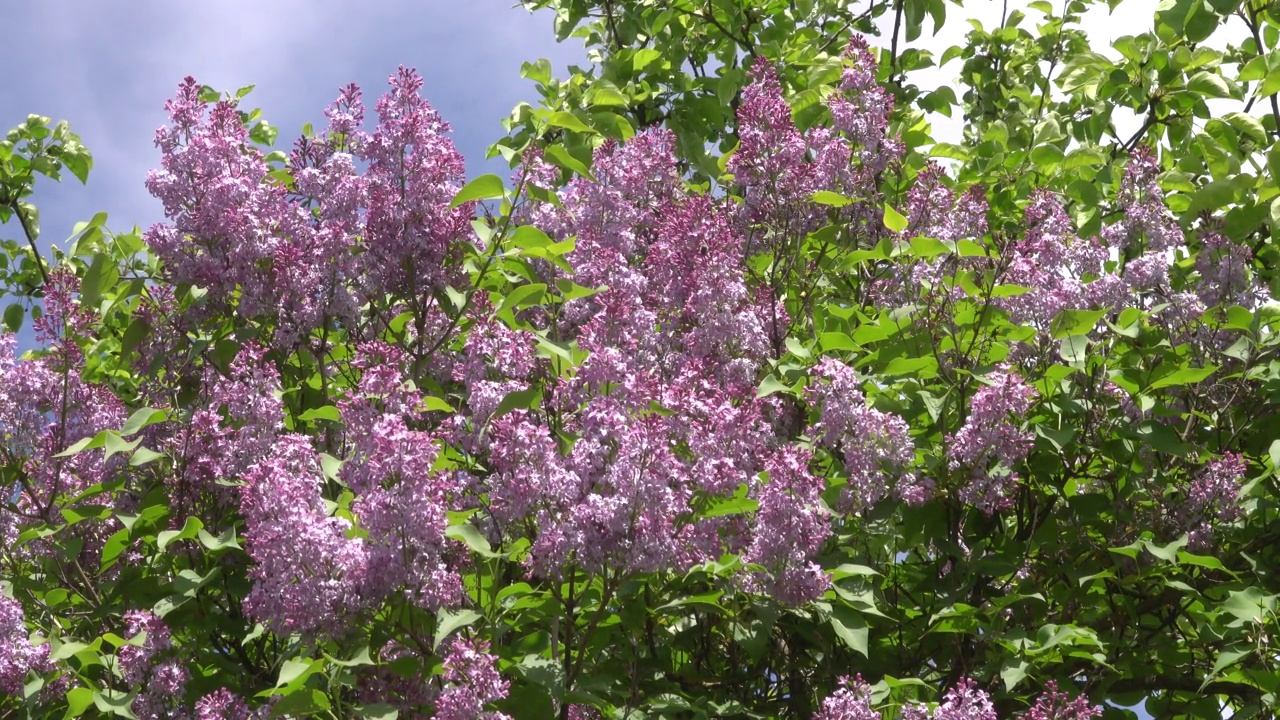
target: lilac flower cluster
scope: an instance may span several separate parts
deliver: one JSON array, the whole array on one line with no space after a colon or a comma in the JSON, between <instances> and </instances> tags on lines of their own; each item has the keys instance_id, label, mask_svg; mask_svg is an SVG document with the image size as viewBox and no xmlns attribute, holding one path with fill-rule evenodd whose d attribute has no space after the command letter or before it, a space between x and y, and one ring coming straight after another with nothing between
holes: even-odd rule
<instances>
[{"instance_id":1,"label":"lilac flower cluster","mask_svg":"<svg viewBox=\"0 0 1280 720\"><path fill-rule=\"evenodd\" d=\"M905 706L897 717L901 720L997 720L997 715L989 694L980 688L970 678L962 678L957 684L947 690L941 703L932 708L918 703ZM814 720L878 720L883 716L871 706L871 689L860 677L854 680L842 679L840 688L824 699L822 709L814 715ZM1018 716L1022 720L1089 720L1102 716L1101 707L1089 705L1085 696L1073 697L1059 690L1055 682L1050 681L1034 705Z\"/></svg>"},{"instance_id":2,"label":"lilac flower cluster","mask_svg":"<svg viewBox=\"0 0 1280 720\"><path fill-rule=\"evenodd\" d=\"M483 709L488 705L507 696L508 683L502 679L495 666L497 659L488 653L486 644L459 637L453 637L444 655L444 687L436 701L435 720L510 720L508 715Z\"/></svg>"},{"instance_id":3,"label":"lilac flower cluster","mask_svg":"<svg viewBox=\"0 0 1280 720\"><path fill-rule=\"evenodd\" d=\"M29 672L45 673L53 670L52 663L48 660L49 649L47 644L33 644L25 619L25 615L21 602L4 595L0 595L0 693L17 696L21 694Z\"/></svg>"},{"instance_id":4,"label":"lilac flower cluster","mask_svg":"<svg viewBox=\"0 0 1280 720\"><path fill-rule=\"evenodd\" d=\"M1123 250L1135 243L1144 241L1147 251L1161 252L1179 247L1184 244L1184 234L1164 202L1163 193L1156 182L1159 169L1153 154L1147 147L1141 146L1131 154L1121 185L1119 203L1122 213L1120 222L1109 226L1103 230L1102 237L1110 245Z\"/></svg>"},{"instance_id":5,"label":"lilac flower cluster","mask_svg":"<svg viewBox=\"0 0 1280 720\"><path fill-rule=\"evenodd\" d=\"M120 648L117 654L118 666L124 681L137 692L132 709L137 717L149 720L160 720L172 717L175 713L188 679L188 671L176 660L166 656L172 647L170 630L162 620L149 611L128 611L124 617L126 623L125 636L132 639L142 636L141 645L128 644Z\"/></svg>"},{"instance_id":6,"label":"lilac flower cluster","mask_svg":"<svg viewBox=\"0 0 1280 720\"><path fill-rule=\"evenodd\" d=\"M400 369L405 360L403 352L383 344L360 345L354 366L363 372L357 394L339 403L351 449L341 475L356 496L353 508L366 535L362 549L366 557L364 597L381 598L398 589L416 605L432 610L457 604L463 595L460 577L449 561L445 535L448 508L457 507L461 489L454 474L434 470L439 446L436 436L410 426L421 419L420 397L411 391Z\"/></svg>"},{"instance_id":7,"label":"lilac flower cluster","mask_svg":"<svg viewBox=\"0 0 1280 720\"><path fill-rule=\"evenodd\" d=\"M727 203L685 191L679 179L671 134L652 130L619 147L607 142L596 152L592 179L575 179L561 194L564 211L536 210L555 237L577 237L573 283L607 290L568 302L554 331L590 354L564 382L549 384L545 405L558 423L558 433L540 411L517 410L493 419L477 449L487 452L490 472L484 483L497 521L528 530L532 541L529 558L536 573L556 575L571 564L593 572L680 569L720 557L724 551L743 552L745 561L768 568L764 574L743 579L751 587L798 603L821 592L828 580L808 559L828 532L829 521L816 511L823 482L809 473L807 456L785 446L771 428L772 402L753 399L760 368L778 331L776 306L746 285L743 237ZM503 395L523 388L534 367L530 335L481 323L478 339L468 342L462 377L473 391L469 401L477 428ZM733 495L742 487L760 504L756 515L691 519L695 504ZM577 438L566 448L557 437Z\"/></svg>"},{"instance_id":8,"label":"lilac flower cluster","mask_svg":"<svg viewBox=\"0 0 1280 720\"><path fill-rule=\"evenodd\" d=\"M923 236L952 242L964 239L979 240L987 233L987 200L982 187L976 184L957 197L956 192L944 182L946 170L931 160L918 175L907 194L905 209L908 225L899 236L905 240ZM961 297L963 292L958 288L946 291L944 282L949 275L961 270L982 270L987 259L977 256L960 259L945 256L935 259L919 260L907 267L897 266L888 268L889 274L876 280L871 287L870 298L878 305L884 307L900 307L917 301L923 290L934 298Z\"/></svg>"},{"instance_id":9,"label":"lilac flower cluster","mask_svg":"<svg viewBox=\"0 0 1280 720\"><path fill-rule=\"evenodd\" d=\"M1204 551L1210 547L1215 533L1215 526L1237 520L1242 512L1239 499L1242 481L1247 469L1244 459L1237 453L1226 453L1205 464L1186 489L1186 496L1180 511L1182 529L1188 533L1188 547L1195 551Z\"/></svg>"},{"instance_id":10,"label":"lilac flower cluster","mask_svg":"<svg viewBox=\"0 0 1280 720\"><path fill-rule=\"evenodd\" d=\"M997 716L989 695L978 687L974 681L968 678L962 678L956 685L948 689L943 698L943 702L931 709L919 704L910 705L902 709L901 720L997 720Z\"/></svg>"},{"instance_id":11,"label":"lilac flower cluster","mask_svg":"<svg viewBox=\"0 0 1280 720\"><path fill-rule=\"evenodd\" d=\"M847 677L841 678L839 688L824 699L821 710L814 715L814 720L881 720L881 714L873 709L871 703L871 687L859 676L853 679Z\"/></svg>"},{"instance_id":12,"label":"lilac flower cluster","mask_svg":"<svg viewBox=\"0 0 1280 720\"><path fill-rule=\"evenodd\" d=\"M267 711L251 711L243 699L237 695L225 689L220 689L201 698L195 705L195 720L256 720L267 717Z\"/></svg>"},{"instance_id":13,"label":"lilac flower cluster","mask_svg":"<svg viewBox=\"0 0 1280 720\"><path fill-rule=\"evenodd\" d=\"M234 100L206 103L195 80L189 77L166 106L171 124L157 131L156 142L162 153L161 169L151 172L146 183L150 192L164 203L168 223L154 225L144 236L174 282L206 288L208 313L232 305L242 318L274 318L277 326L275 345L287 347L304 340L311 331L338 322L351 325L361 300L382 301L389 292L424 310L435 307L430 297L460 278L460 253L468 233L473 204L448 207L463 179L463 160L446 135L450 128L420 96L422 78L404 68L390 78L390 91L377 103L378 127L370 134L362 130L364 114L359 88L348 86L328 111L329 127L322 137L300 139L290 157L293 186L274 181L275 161L253 145Z\"/></svg>"},{"instance_id":14,"label":"lilac flower cluster","mask_svg":"<svg viewBox=\"0 0 1280 720\"><path fill-rule=\"evenodd\" d=\"M193 413L190 422L167 441L167 449L182 460L183 480L193 489L221 498L229 494L217 481L241 476L252 466L268 456L283 426L283 406L279 397L280 381L274 366L266 360L266 349L250 341L241 347L225 377L208 367L203 383L207 402Z\"/></svg>"},{"instance_id":15,"label":"lilac flower cluster","mask_svg":"<svg viewBox=\"0 0 1280 720\"><path fill-rule=\"evenodd\" d=\"M820 190L836 191L856 201L841 212L841 218L862 235L878 238L879 199L878 176L901 160L904 150L902 143L886 133L894 99L876 80L877 63L864 38L855 35L844 55L846 66L839 85L827 102L833 118L833 128L818 127L802 132L795 125L774 67L762 57L753 64L738 113L740 145L726 167L743 191L741 218L746 228L749 253L776 248L819 227L828 220L827 208L810 200L813 193Z\"/></svg>"},{"instance_id":16,"label":"lilac flower cluster","mask_svg":"<svg viewBox=\"0 0 1280 720\"><path fill-rule=\"evenodd\" d=\"M1030 451L1034 438L1032 433L1022 429L1022 420L1034 403L1037 393L1019 377L1005 368L989 374L984 385L976 391L970 405L970 413L960 431L950 438L947 456L950 470L968 472L968 478L959 495L963 501L989 514L1011 507L1020 478L1014 470Z\"/></svg>"},{"instance_id":17,"label":"lilac flower cluster","mask_svg":"<svg viewBox=\"0 0 1280 720\"><path fill-rule=\"evenodd\" d=\"M79 440L122 425L125 418L125 406L108 387L82 380L83 356L75 341L86 331L87 313L72 297L78 290L78 280L68 272L52 272L45 298L46 313L36 323L38 336L51 345L47 353L21 362L15 355L15 337L0 332L0 458L0 462L19 472L21 492L10 498L14 505L0 508L0 536L11 542L15 528L33 517L49 518L57 512L54 501L60 494L81 491L114 477L123 465L120 457L105 459L100 449L63 457L57 455ZM92 554L111 531L101 525L74 529L86 542L85 551Z\"/></svg>"},{"instance_id":18,"label":"lilac flower cluster","mask_svg":"<svg viewBox=\"0 0 1280 720\"><path fill-rule=\"evenodd\" d=\"M245 471L240 508L245 521L249 555L255 563L249 574L255 583L243 602L246 614L282 634L340 628L351 613L365 606L359 589L365 575L368 559L361 539L348 538L349 521L328 515L319 489L323 478L317 453L306 436L289 433L278 438L269 455Z\"/></svg>"},{"instance_id":19,"label":"lilac flower cluster","mask_svg":"<svg viewBox=\"0 0 1280 720\"><path fill-rule=\"evenodd\" d=\"M1083 696L1072 697L1069 693L1059 690L1056 682L1051 680L1046 685L1045 690L1030 709L1021 715L1022 720L1090 720L1102 716L1102 708L1089 704L1087 698Z\"/></svg>"},{"instance_id":20,"label":"lilac flower cluster","mask_svg":"<svg viewBox=\"0 0 1280 720\"><path fill-rule=\"evenodd\" d=\"M825 358L811 372L819 380L808 388L809 399L821 408L820 420L811 428L820 447L839 451L849 477L837 510L843 513L863 511L886 497L892 487L900 498L912 505L920 505L932 495L931 481L918 479L910 469L914 461L914 447L907 424L899 417L868 407L855 371L837 359Z\"/></svg>"},{"instance_id":21,"label":"lilac flower cluster","mask_svg":"<svg viewBox=\"0 0 1280 720\"><path fill-rule=\"evenodd\" d=\"M1186 238L1166 205L1156 180L1158 168L1149 150L1139 148L1130 158L1120 184L1118 220L1104 227L1100 236L1087 240L1077 238L1059 198L1045 191L1036 192L1025 212L1026 235L1012 246L1011 261L1000 282L1026 287L1028 292L999 302L1014 321L1036 327L1045 339L1052 320L1064 310L1101 308L1115 310L1131 307L1156 311L1164 326L1182 341L1199 337L1195 327L1206 308L1222 305L1258 306L1269 297L1252 273L1252 254L1246 246L1230 240L1211 226L1202 229L1195 266L1196 275L1179 284L1172 271L1178 255L1185 252Z\"/></svg>"}]
</instances>

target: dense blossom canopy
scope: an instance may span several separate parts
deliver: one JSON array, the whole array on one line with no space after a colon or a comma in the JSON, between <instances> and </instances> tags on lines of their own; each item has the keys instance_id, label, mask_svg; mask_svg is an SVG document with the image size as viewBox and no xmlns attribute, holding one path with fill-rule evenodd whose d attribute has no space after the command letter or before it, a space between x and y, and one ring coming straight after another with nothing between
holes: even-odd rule
<instances>
[{"instance_id":1,"label":"dense blossom canopy","mask_svg":"<svg viewBox=\"0 0 1280 720\"><path fill-rule=\"evenodd\" d=\"M238 97L213 97L191 77L181 84L156 139L161 164L146 181L167 216L119 258L118 287L104 288L102 261L49 273L36 326L43 349L19 358L13 335L0 333L0 531L7 546L0 607L0 689L33 716L94 708L128 717L208 720L310 715L417 718L626 717L639 706L752 718L782 712L824 720L1084 720L1101 716L1113 664L1143 656L1126 617L1089 610L1111 591L1162 607L1175 579L1150 597L1135 578L1156 559L1216 572L1259 506L1252 481L1263 461L1232 413L1266 406L1256 354L1273 336L1258 317L1269 298L1250 247L1213 220L1181 225L1160 185L1163 160L1145 146L1119 155L1112 212L1094 225L1053 186L1034 189L1008 218L994 212L1003 191L919 158L918 125L900 129L878 56L855 34L804 122L784 64L756 56L734 103L736 144L711 182L693 176L677 131L656 125L605 136L569 112L543 113L537 143L518 149L509 191L492 175L465 184L463 161L413 70L395 72L368 131L360 89L347 86L327 111L328 126L279 153ZM1237 616L1191 663L1206 671L1242 649L1266 602L1238 590L1222 611L1177 604L1196 618ZM587 137L576 145L555 142L550 128Z\"/></svg>"}]
</instances>

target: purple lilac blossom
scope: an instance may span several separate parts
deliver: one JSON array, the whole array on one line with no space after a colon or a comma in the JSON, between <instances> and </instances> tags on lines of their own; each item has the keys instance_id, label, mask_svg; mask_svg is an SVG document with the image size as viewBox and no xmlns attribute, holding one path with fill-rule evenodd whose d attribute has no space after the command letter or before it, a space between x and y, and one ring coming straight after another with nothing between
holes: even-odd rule
<instances>
[{"instance_id":1,"label":"purple lilac blossom","mask_svg":"<svg viewBox=\"0 0 1280 720\"><path fill-rule=\"evenodd\" d=\"M1005 368L987 375L986 383L975 392L971 402L969 415L959 432L949 438L948 467L952 470L967 473L969 479L959 492L961 500L989 514L1011 507L1019 479L1014 469L1030 451L1034 438L1032 432L1022 429L1022 420L1034 403L1037 393L1019 377Z\"/></svg>"},{"instance_id":2,"label":"purple lilac blossom","mask_svg":"<svg viewBox=\"0 0 1280 720\"><path fill-rule=\"evenodd\" d=\"M20 696L30 672L47 673L54 668L48 657L50 647L46 644L32 644L21 602L0 594L0 693Z\"/></svg>"},{"instance_id":3,"label":"purple lilac blossom","mask_svg":"<svg viewBox=\"0 0 1280 720\"><path fill-rule=\"evenodd\" d=\"M1228 453L1209 461L1192 480L1186 490L1186 496L1181 509L1183 529L1188 533L1188 547L1194 551L1205 551L1211 547L1216 526L1236 521L1242 514L1239 498L1242 481L1247 468L1244 459L1239 454Z\"/></svg>"},{"instance_id":4,"label":"purple lilac blossom","mask_svg":"<svg viewBox=\"0 0 1280 720\"><path fill-rule=\"evenodd\" d=\"M502 679L496 668L497 658L489 654L484 643L456 636L449 644L444 656L444 686L436 702L435 720L509 720L509 716L495 711L485 711L485 707L506 697L509 683Z\"/></svg>"}]
</instances>

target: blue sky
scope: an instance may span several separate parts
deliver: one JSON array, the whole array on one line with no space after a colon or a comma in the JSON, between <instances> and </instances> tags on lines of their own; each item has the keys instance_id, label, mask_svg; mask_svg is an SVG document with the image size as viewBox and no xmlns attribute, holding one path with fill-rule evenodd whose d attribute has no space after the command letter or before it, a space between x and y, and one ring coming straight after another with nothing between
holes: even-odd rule
<instances>
[{"instance_id":1,"label":"blue sky","mask_svg":"<svg viewBox=\"0 0 1280 720\"><path fill-rule=\"evenodd\" d=\"M519 76L521 62L546 57L561 76L570 63L584 63L585 55L578 40L556 44L550 14L531 14L506 0L382 0L360 3L319 0L223 0L207 3L138 0L122 3L64 0L16 4L6 9L6 71L0 99L0 129L8 130L33 113L69 121L94 155L95 163L87 187L71 180L39 183L34 200L42 214L41 248L66 240L74 223L106 210L110 229L125 230L162 220L161 207L142 186L147 170L159 164L153 131L165 122L163 104L186 74L224 91L254 83L247 107L262 107L265 117L281 130L277 145L287 149L307 121L323 127L323 109L347 82L359 83L370 106L384 90L386 78L401 64L416 68L425 77L425 96L454 127L454 139L467 160L470 177L487 171L507 175L500 160L485 164L483 151L503 134L500 122L519 101L536 99L533 84ZM21 232L12 223L0 227L0 236L18 238Z\"/></svg>"}]
</instances>

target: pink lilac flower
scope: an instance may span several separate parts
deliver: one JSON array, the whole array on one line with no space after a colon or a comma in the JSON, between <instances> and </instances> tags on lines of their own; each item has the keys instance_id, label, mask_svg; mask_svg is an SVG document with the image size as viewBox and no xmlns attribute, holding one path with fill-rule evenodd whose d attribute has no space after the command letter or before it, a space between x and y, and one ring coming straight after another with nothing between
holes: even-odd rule
<instances>
[{"instance_id":1,"label":"pink lilac flower","mask_svg":"<svg viewBox=\"0 0 1280 720\"><path fill-rule=\"evenodd\" d=\"M167 660L152 667L147 677L146 683L140 688L132 706L135 716L142 720L168 720L181 715L181 701L189 676L187 671L178 660Z\"/></svg>"},{"instance_id":2,"label":"pink lilac flower","mask_svg":"<svg viewBox=\"0 0 1280 720\"><path fill-rule=\"evenodd\" d=\"M0 461L20 469L27 479L17 503L21 511L28 514L54 511L51 501L61 493L85 489L109 479L124 464L120 456L105 462L100 449L60 458L55 456L77 441L123 425L126 416L124 406L108 387L81 380L79 361L71 358L75 364L68 366L55 354L27 360L17 360L14 336L0 332L0 435L5 439L0 451Z\"/></svg>"},{"instance_id":3,"label":"pink lilac flower","mask_svg":"<svg viewBox=\"0 0 1280 720\"><path fill-rule=\"evenodd\" d=\"M1089 720L1102 716L1102 707L1089 705L1088 700L1085 696L1077 696L1073 698L1067 693L1059 690L1055 681L1050 680L1046 685L1046 689L1031 708L1021 715L1022 720Z\"/></svg>"},{"instance_id":4,"label":"pink lilac flower","mask_svg":"<svg viewBox=\"0 0 1280 720\"><path fill-rule=\"evenodd\" d=\"M931 710L922 705L917 704L908 706L903 709L901 720L998 720L989 695L978 687L972 679L964 678L946 692L942 703Z\"/></svg>"},{"instance_id":5,"label":"pink lilac flower","mask_svg":"<svg viewBox=\"0 0 1280 720\"><path fill-rule=\"evenodd\" d=\"M405 359L404 352L387 345L367 344L357 347L358 356L353 365L363 371L358 395L339 402L351 447L341 475L356 496L352 507L367 535L363 546L365 586L361 593L367 602L400 590L415 604L430 610L457 603L463 595L461 579L448 562L447 513L461 491L455 474L434 469L440 441L431 433L411 426L421 421L420 398L411 392L400 368Z\"/></svg>"},{"instance_id":6,"label":"pink lilac flower","mask_svg":"<svg viewBox=\"0 0 1280 720\"><path fill-rule=\"evenodd\" d=\"M597 150L592 178L575 178L561 194L565 211L555 214L554 236L578 238L571 281L602 292L566 303L555 333L572 338L587 356L565 380L548 385L542 405L556 409L558 425L553 431L540 409L517 409L484 423L505 395L525 387L533 365L534 336L479 320L454 376L468 387L477 436L469 447L485 455L489 474L483 481L496 520L531 531L529 562L535 574L555 576L570 564L588 571L678 570L718 557L728 549L745 550L757 524L768 535L762 517L696 518L694 507L760 484L759 475L781 444L772 429L767 402L755 399L755 388L779 315L771 301L746 286L743 234L723 202L691 195L681 186L671 133L651 130L622 145L607 142ZM806 554L813 538L802 532L771 539L772 571L791 572L788 559ZM817 496L783 502L783 477L769 517L781 522L784 512L811 513ZM814 516L812 534L819 534L826 519Z\"/></svg>"},{"instance_id":7,"label":"pink lilac flower","mask_svg":"<svg viewBox=\"0 0 1280 720\"><path fill-rule=\"evenodd\" d=\"M1121 213L1121 220L1103 230L1103 238L1112 246L1124 251L1133 243L1142 242L1147 250L1160 252L1181 246L1184 242L1184 234L1164 202L1163 195L1156 180L1159 169L1149 148L1141 147L1132 153L1123 175L1118 199Z\"/></svg>"},{"instance_id":8,"label":"pink lilac flower","mask_svg":"<svg viewBox=\"0 0 1280 720\"><path fill-rule=\"evenodd\" d=\"M738 149L726 167L747 190L743 202L753 223L775 218L779 213L789 211L789 206L804 200L819 188L811 174L811 165L807 163L808 142L795 126L772 63L760 56L750 68L750 81L744 89L738 115L740 141Z\"/></svg>"},{"instance_id":9,"label":"pink lilac flower","mask_svg":"<svg viewBox=\"0 0 1280 720\"><path fill-rule=\"evenodd\" d=\"M469 238L473 204L448 207L463 178L463 161L446 134L450 128L420 95L422 77L403 68L390 79L391 90L376 104L380 123L372 133L363 131L364 111L358 87L348 86L328 110L329 126L321 137L298 140L287 166L293 183L277 182L275 162L253 145L234 101L203 102L196 82L189 77L167 104L171 124L158 131L156 141L162 153L161 168L148 175L147 188L164 203L167 222L153 226L144 236L176 284L192 284L209 291L192 310L197 319L227 309L251 319L272 318L277 326L271 344L288 348L307 341L312 330L353 321L361 300L384 301L388 292L426 305L424 298L461 278L461 250Z\"/></svg>"},{"instance_id":10,"label":"pink lilac flower","mask_svg":"<svg viewBox=\"0 0 1280 720\"><path fill-rule=\"evenodd\" d=\"M874 245L881 235L879 175L902 158L903 144L886 133L893 103L891 95L876 81L877 64L864 38L856 35L845 52L846 67L840 85L827 101L834 120L832 128L813 128L802 133L795 125L775 68L761 57L754 62L738 113L739 146L727 166L742 191L741 220L748 231L746 241L749 255L761 250L778 252L782 245L803 237L831 219L830 208L812 201L811 196L818 190L831 190L854 200L835 215L867 245Z\"/></svg>"},{"instance_id":11,"label":"pink lilac flower","mask_svg":"<svg viewBox=\"0 0 1280 720\"><path fill-rule=\"evenodd\" d=\"M32 644L25 620L25 615L21 602L0 594L0 693L20 697L29 672L46 673L54 669L48 658L49 648L47 644Z\"/></svg>"},{"instance_id":12,"label":"pink lilac flower","mask_svg":"<svg viewBox=\"0 0 1280 720\"><path fill-rule=\"evenodd\" d=\"M1216 526L1236 521L1243 513L1238 498L1247 465L1241 455L1233 453L1226 453L1221 457L1209 461L1192 480L1186 492L1186 498L1181 509L1182 523L1189 536L1188 546L1195 551L1207 551L1212 545Z\"/></svg>"},{"instance_id":13,"label":"pink lilac flower","mask_svg":"<svg viewBox=\"0 0 1280 720\"><path fill-rule=\"evenodd\" d=\"M166 624L158 617L149 611L132 610L125 613L125 638L130 639L145 633L145 638L141 645L126 645L120 648L117 654L119 665L126 682L132 685L139 685L150 668L156 655L163 653L171 648L170 631Z\"/></svg>"},{"instance_id":14,"label":"pink lilac flower","mask_svg":"<svg viewBox=\"0 0 1280 720\"><path fill-rule=\"evenodd\" d=\"M125 682L137 691L132 707L136 717L159 720L173 716L177 701L185 689L188 673L178 660L165 658L172 645L169 628L161 619L149 611L132 610L125 613L125 636L131 640L143 635L140 645L126 644L117 651L117 662Z\"/></svg>"},{"instance_id":15,"label":"pink lilac flower","mask_svg":"<svg viewBox=\"0 0 1280 720\"><path fill-rule=\"evenodd\" d=\"M1252 308L1265 301L1267 293L1253 278L1252 269L1253 259L1251 251L1246 245L1232 241L1220 232L1212 231L1202 234L1200 251L1197 255L1195 264L1199 279L1196 289L1202 303L1208 307L1223 305L1237 305Z\"/></svg>"},{"instance_id":16,"label":"pink lilac flower","mask_svg":"<svg viewBox=\"0 0 1280 720\"><path fill-rule=\"evenodd\" d=\"M877 81L878 64L865 37L854 34L844 53L846 64L838 90L828 102L832 112L834 128L845 135L869 157L876 154L881 157L879 170L898 159L902 151L901 145L894 139L886 137L886 133L894 105L893 95Z\"/></svg>"},{"instance_id":17,"label":"pink lilac flower","mask_svg":"<svg viewBox=\"0 0 1280 720\"><path fill-rule=\"evenodd\" d=\"M239 696L223 688L205 696L196 702L195 709L195 720L250 720L259 714L251 712L243 699Z\"/></svg>"},{"instance_id":18,"label":"pink lilac flower","mask_svg":"<svg viewBox=\"0 0 1280 720\"><path fill-rule=\"evenodd\" d=\"M823 700L822 709L814 715L814 720L881 720L881 714L873 709L871 703L871 687L859 676L853 679L846 677L840 678L840 687L834 692Z\"/></svg>"},{"instance_id":19,"label":"pink lilac flower","mask_svg":"<svg viewBox=\"0 0 1280 720\"><path fill-rule=\"evenodd\" d=\"M754 536L743 557L744 562L764 566L767 575L754 575L748 578L748 588L768 594L787 604L801 604L817 597L830 586L830 577L811 559L830 533L830 522L822 516L818 503L825 482L808 471L809 453L795 446L781 448L766 464L769 480L753 489L753 496L759 503Z\"/></svg>"},{"instance_id":20,"label":"pink lilac flower","mask_svg":"<svg viewBox=\"0 0 1280 720\"><path fill-rule=\"evenodd\" d=\"M807 392L821 407L820 419L813 427L821 446L840 451L849 478L837 510L842 512L861 511L880 501L895 487L899 496L912 504L919 504L928 498L927 486L918 481L910 469L914 461L914 447L907 424L901 418L867 406L854 370L838 360L825 357L812 371L819 380Z\"/></svg>"},{"instance_id":21,"label":"pink lilac flower","mask_svg":"<svg viewBox=\"0 0 1280 720\"><path fill-rule=\"evenodd\" d=\"M448 207L463 181L465 169L462 157L447 135L450 126L420 95L423 78L411 69L402 68L388 80L392 89L377 102L378 128L362 140L359 157L369 165L366 175L368 199L360 261L365 297L376 298L388 292L407 297L442 291L446 284L455 283L461 278L458 254L470 233L469 223L474 214L474 203L465 203L455 208Z\"/></svg>"},{"instance_id":22,"label":"pink lilac flower","mask_svg":"<svg viewBox=\"0 0 1280 720\"><path fill-rule=\"evenodd\" d=\"M407 720L428 720L432 715L424 710L430 707L439 693L438 688L422 675L422 657L418 652L392 639L379 653L380 664L362 668L356 680L356 691L361 702L390 704L399 711L398 717Z\"/></svg>"},{"instance_id":23,"label":"pink lilac flower","mask_svg":"<svg viewBox=\"0 0 1280 720\"><path fill-rule=\"evenodd\" d=\"M249 555L256 563L248 572L254 584L244 601L246 614L282 634L338 629L345 626L345 617L365 604L359 593L368 559L362 540L347 538L348 521L327 514L320 492L322 476L318 457L306 436L289 434L280 437L269 455L250 468L244 475L245 484L241 489L241 512L245 519Z\"/></svg>"},{"instance_id":24,"label":"pink lilac flower","mask_svg":"<svg viewBox=\"0 0 1280 720\"><path fill-rule=\"evenodd\" d=\"M444 656L444 687L436 701L435 720L507 720L508 716L502 713L485 710L487 706L506 697L509 685L496 670L496 658L488 653L484 643L456 636L449 644Z\"/></svg>"},{"instance_id":25,"label":"pink lilac flower","mask_svg":"<svg viewBox=\"0 0 1280 720\"><path fill-rule=\"evenodd\" d=\"M1086 290L1078 274L1070 267L1071 247L1074 242L1074 229L1065 212L1060 198L1046 191L1036 191L1025 213L1026 236L1016 243L1012 251L1012 259L1001 282L1028 287L1028 292L1002 301L1001 305L1008 311L1015 322L1029 324L1044 332L1048 331L1051 321L1064 310L1087 307Z\"/></svg>"},{"instance_id":26,"label":"pink lilac flower","mask_svg":"<svg viewBox=\"0 0 1280 720\"><path fill-rule=\"evenodd\" d=\"M985 384L975 392L970 405L970 413L961 430L949 439L948 465L951 470L967 471L969 479L960 492L960 499L989 514L1008 508L1013 501L1019 478L1013 470L1026 456L1032 447L1034 435L1021 427L1023 419L1034 403L1037 392L1009 370L999 370L987 376Z\"/></svg>"}]
</instances>

